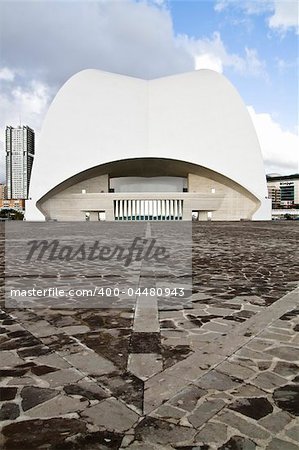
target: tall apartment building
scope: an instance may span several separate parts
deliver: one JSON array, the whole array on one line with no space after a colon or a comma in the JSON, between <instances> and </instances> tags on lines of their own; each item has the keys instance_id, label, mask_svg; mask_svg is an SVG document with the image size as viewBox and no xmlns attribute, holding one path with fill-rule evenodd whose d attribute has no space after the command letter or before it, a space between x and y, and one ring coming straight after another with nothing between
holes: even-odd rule
<instances>
[{"instance_id":1,"label":"tall apartment building","mask_svg":"<svg viewBox=\"0 0 299 450\"><path fill-rule=\"evenodd\" d=\"M35 135L34 130L27 126L20 126L15 128L7 125L6 130L6 175L7 195L7 199L28 199L30 181L35 149Z\"/></svg>"}]
</instances>

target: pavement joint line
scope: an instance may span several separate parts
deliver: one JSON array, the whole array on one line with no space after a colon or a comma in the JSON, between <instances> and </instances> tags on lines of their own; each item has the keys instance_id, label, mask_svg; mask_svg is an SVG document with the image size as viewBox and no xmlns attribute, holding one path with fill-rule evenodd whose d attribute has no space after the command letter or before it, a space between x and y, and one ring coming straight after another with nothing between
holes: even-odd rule
<instances>
[{"instance_id":1,"label":"pavement joint line","mask_svg":"<svg viewBox=\"0 0 299 450\"><path fill-rule=\"evenodd\" d=\"M264 331L265 328L269 326L285 313L295 308L299 301L299 286L279 299L273 304L266 309L257 314L235 328L230 335L225 338L219 337L199 351L196 351L186 358L162 372L160 372L149 380L151 384L147 388L147 381L144 385L145 391L152 388L155 378L159 378L156 384L161 384L161 376L170 376L176 379L181 379L181 375L185 372L188 362L192 361L196 355L205 358L205 354L214 354L223 357L220 361L211 365L208 369L198 369L198 377L192 377L192 379L185 379L186 383L178 389L174 388L170 396L167 401L171 400L172 398L188 386L193 384L195 379L199 379L211 371L216 369L220 365L235 353L246 345ZM145 405L147 415L155 411L166 401L163 399L158 401L152 409L148 409ZM225 345L234 344L229 346L230 348L223 353L217 353L220 339L222 350ZM182 365L181 373L171 373L176 369ZM250 336L245 336L251 326Z\"/></svg>"}]
</instances>

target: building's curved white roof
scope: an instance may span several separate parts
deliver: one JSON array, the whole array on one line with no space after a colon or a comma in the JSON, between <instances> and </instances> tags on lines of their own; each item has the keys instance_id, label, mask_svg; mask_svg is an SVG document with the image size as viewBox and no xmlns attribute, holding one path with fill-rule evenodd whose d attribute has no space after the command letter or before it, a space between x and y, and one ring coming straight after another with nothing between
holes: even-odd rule
<instances>
[{"instance_id":1,"label":"building's curved white roof","mask_svg":"<svg viewBox=\"0 0 299 450\"><path fill-rule=\"evenodd\" d=\"M267 194L266 183L260 148L254 128L244 103L235 89L225 77L211 70L201 70L183 74L165 77L149 81L95 70L84 70L71 77L59 91L51 105L44 122L33 168L30 195L34 203L56 185L79 172L100 164L124 158L156 157L171 158L194 163L216 171L241 184L262 201ZM36 208L29 208L27 218L32 219L39 217Z\"/></svg>"}]
</instances>

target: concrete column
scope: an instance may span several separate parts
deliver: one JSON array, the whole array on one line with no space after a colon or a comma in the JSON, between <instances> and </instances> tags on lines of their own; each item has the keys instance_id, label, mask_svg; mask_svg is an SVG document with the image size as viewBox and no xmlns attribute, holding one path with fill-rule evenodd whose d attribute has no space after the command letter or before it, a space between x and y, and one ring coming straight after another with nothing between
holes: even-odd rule
<instances>
[{"instance_id":1,"label":"concrete column","mask_svg":"<svg viewBox=\"0 0 299 450\"><path fill-rule=\"evenodd\" d=\"M199 211L198 217L198 221L206 221L208 220L208 216L207 211Z\"/></svg>"},{"instance_id":2,"label":"concrete column","mask_svg":"<svg viewBox=\"0 0 299 450\"><path fill-rule=\"evenodd\" d=\"M112 204L111 203L111 208L107 208L105 211L106 215L106 219L104 220L108 221L112 221L115 220L115 216L114 211Z\"/></svg>"},{"instance_id":3,"label":"concrete column","mask_svg":"<svg viewBox=\"0 0 299 450\"><path fill-rule=\"evenodd\" d=\"M98 212L94 211L90 212L90 221L96 221L100 220L98 218Z\"/></svg>"},{"instance_id":4,"label":"concrete column","mask_svg":"<svg viewBox=\"0 0 299 450\"><path fill-rule=\"evenodd\" d=\"M179 200L179 219L181 220L183 217L183 212L184 214L183 209L183 200Z\"/></svg>"},{"instance_id":5,"label":"concrete column","mask_svg":"<svg viewBox=\"0 0 299 450\"><path fill-rule=\"evenodd\" d=\"M174 200L174 206L173 204L174 210L173 212L174 216L174 220L177 220L178 218L178 200Z\"/></svg>"},{"instance_id":6,"label":"concrete column","mask_svg":"<svg viewBox=\"0 0 299 450\"><path fill-rule=\"evenodd\" d=\"M123 201L121 200L119 201L120 215L120 219L123 220Z\"/></svg>"},{"instance_id":7,"label":"concrete column","mask_svg":"<svg viewBox=\"0 0 299 450\"><path fill-rule=\"evenodd\" d=\"M157 200L154 200L153 203L153 217L156 217L157 215Z\"/></svg>"},{"instance_id":8,"label":"concrete column","mask_svg":"<svg viewBox=\"0 0 299 450\"><path fill-rule=\"evenodd\" d=\"M170 214L173 219L174 217L174 200L170 200Z\"/></svg>"},{"instance_id":9,"label":"concrete column","mask_svg":"<svg viewBox=\"0 0 299 450\"><path fill-rule=\"evenodd\" d=\"M187 199L186 198L181 206L182 216L181 214L182 219L180 220L186 220L188 221L192 219L192 205L190 200Z\"/></svg>"},{"instance_id":10,"label":"concrete column","mask_svg":"<svg viewBox=\"0 0 299 450\"><path fill-rule=\"evenodd\" d=\"M151 215L152 217L152 208L153 210L152 206L153 202L154 201L150 200L148 202L148 210L149 220Z\"/></svg>"},{"instance_id":11,"label":"concrete column","mask_svg":"<svg viewBox=\"0 0 299 450\"><path fill-rule=\"evenodd\" d=\"M133 200L132 205L132 214L134 217L136 221L136 214L137 216L136 211L136 200Z\"/></svg>"}]
</instances>

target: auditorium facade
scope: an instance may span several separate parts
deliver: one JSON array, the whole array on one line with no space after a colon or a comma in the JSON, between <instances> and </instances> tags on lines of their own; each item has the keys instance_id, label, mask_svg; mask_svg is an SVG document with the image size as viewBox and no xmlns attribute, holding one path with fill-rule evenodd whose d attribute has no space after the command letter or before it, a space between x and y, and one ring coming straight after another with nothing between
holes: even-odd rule
<instances>
[{"instance_id":1,"label":"auditorium facade","mask_svg":"<svg viewBox=\"0 0 299 450\"><path fill-rule=\"evenodd\" d=\"M267 186L259 143L248 112L239 94L226 78L216 72L205 70L155 79L150 81L96 70L85 70L71 77L60 90L51 104L43 125L31 180L31 201L27 209L27 219L40 219L66 221L194 220L270 220L271 204L267 197Z\"/></svg>"}]
</instances>

